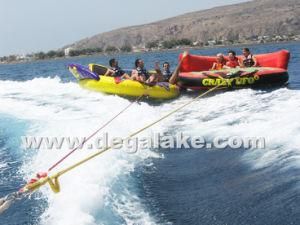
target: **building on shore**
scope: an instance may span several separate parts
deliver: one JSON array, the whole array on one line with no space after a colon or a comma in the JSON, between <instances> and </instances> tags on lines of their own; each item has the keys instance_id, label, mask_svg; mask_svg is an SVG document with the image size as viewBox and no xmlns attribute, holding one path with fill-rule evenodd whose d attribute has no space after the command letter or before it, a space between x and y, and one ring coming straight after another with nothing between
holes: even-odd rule
<instances>
[{"instance_id":1,"label":"building on shore","mask_svg":"<svg viewBox=\"0 0 300 225\"><path fill-rule=\"evenodd\" d=\"M72 49L71 47L64 49L64 53L66 57L70 56L70 51L71 53Z\"/></svg>"}]
</instances>

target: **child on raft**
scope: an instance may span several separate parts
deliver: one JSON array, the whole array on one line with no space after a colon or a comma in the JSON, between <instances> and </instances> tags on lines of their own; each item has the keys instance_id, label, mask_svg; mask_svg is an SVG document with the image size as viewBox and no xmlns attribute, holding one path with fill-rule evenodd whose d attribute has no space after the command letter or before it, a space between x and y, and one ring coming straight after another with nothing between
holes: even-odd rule
<instances>
[{"instance_id":1,"label":"child on raft","mask_svg":"<svg viewBox=\"0 0 300 225\"><path fill-rule=\"evenodd\" d=\"M243 55L240 59L237 57L236 56L236 52L232 50L229 50L228 53L228 59L227 61L222 53L218 53L217 55L216 62L215 62L210 70L220 70L225 69L236 68L240 67L241 68L250 67L254 67L258 66L258 64L255 56L251 54L249 48L243 48Z\"/></svg>"}]
</instances>

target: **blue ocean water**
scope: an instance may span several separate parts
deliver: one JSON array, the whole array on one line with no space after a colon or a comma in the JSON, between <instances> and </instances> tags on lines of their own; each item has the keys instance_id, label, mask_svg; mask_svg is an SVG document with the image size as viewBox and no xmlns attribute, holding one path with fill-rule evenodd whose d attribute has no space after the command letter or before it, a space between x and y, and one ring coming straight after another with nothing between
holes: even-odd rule
<instances>
[{"instance_id":1,"label":"blue ocean water","mask_svg":"<svg viewBox=\"0 0 300 225\"><path fill-rule=\"evenodd\" d=\"M192 135L200 135L210 139L217 135L229 136L238 135L248 137L258 136L267 138L266 149L212 150L185 150L181 149L140 151L136 154L127 154L123 152L110 152L91 162L77 171L72 172L61 179L62 190L60 194L54 195L47 186L26 199L17 202L0 217L0 224L170 224L300 224L300 218L300 172L300 123L299 119L300 107L300 43L288 43L284 44L256 45L250 47L255 54L285 49L291 51L289 70L290 78L288 86L274 90L258 90L246 89L222 93L202 99L153 128L149 132L171 133L182 132ZM0 196L16 190L36 172L45 170L69 150L25 150L21 144L21 136L87 136L112 116L128 104L130 100L115 96L91 92L81 89L65 67L68 63L73 62L82 64L95 63L106 64L111 56L88 57L35 62L15 65L0 65ZM135 104L105 130L114 135L125 136L179 105L188 102L191 96L183 95L175 100L153 105L146 102ZM179 51L173 52L143 53L116 56L123 68L132 68L134 60L139 57L144 59L147 69L153 67L155 61L169 61L174 69ZM229 48L217 48L213 49L191 50L192 54L214 55L220 52L226 52ZM90 152L80 151L66 161L66 165L76 161ZM240 53L240 47L231 48Z\"/></svg>"}]
</instances>

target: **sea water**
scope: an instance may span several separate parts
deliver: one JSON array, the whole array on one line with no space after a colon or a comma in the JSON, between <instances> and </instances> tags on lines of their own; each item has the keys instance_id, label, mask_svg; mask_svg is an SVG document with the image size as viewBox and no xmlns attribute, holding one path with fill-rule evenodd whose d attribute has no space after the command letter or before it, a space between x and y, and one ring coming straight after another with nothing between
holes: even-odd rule
<instances>
[{"instance_id":1,"label":"sea water","mask_svg":"<svg viewBox=\"0 0 300 225\"><path fill-rule=\"evenodd\" d=\"M254 54L286 49L291 52L289 71L290 78L288 86L276 89L261 90L245 89L220 93L201 99L157 125L144 132L143 136L158 132L162 134L175 135L178 131L191 136L202 136L209 140L216 136L264 137L266 141L265 149L155 149L144 149L131 154L123 150L112 150L60 178L61 190L60 194L54 194L45 186L28 198L18 201L0 217L0 224L92 225L97 224L300 224L300 218L300 120L300 43L280 44L249 46ZM80 88L67 69L67 64L72 62L81 64L96 63L107 65L110 56L99 56L35 62L12 65L0 65L0 196L16 191L37 172L46 170L71 149L66 148L60 149L25 149L22 143L22 137L27 136L50 137L86 137L129 104L131 100L113 95L91 92ZM190 100L192 96L185 94L177 99L159 103L153 103L146 101L135 103L124 113L103 130L113 136L124 137ZM156 61L162 62L169 61L173 69L177 63L179 51L169 52L146 53L112 56L117 58L121 67L131 69L136 58L144 59L147 69L153 68ZM83 148L79 150L57 167L56 171L74 163L96 150ZM191 50L191 54L214 55L220 52L226 53L229 48L216 48L212 49ZM241 52L240 48L233 47L237 52Z\"/></svg>"}]
</instances>

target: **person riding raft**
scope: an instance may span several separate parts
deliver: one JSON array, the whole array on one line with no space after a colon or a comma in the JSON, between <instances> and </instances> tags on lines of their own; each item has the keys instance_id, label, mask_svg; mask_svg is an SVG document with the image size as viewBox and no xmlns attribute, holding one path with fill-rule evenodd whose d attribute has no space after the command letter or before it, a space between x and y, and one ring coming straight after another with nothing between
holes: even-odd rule
<instances>
[{"instance_id":1,"label":"person riding raft","mask_svg":"<svg viewBox=\"0 0 300 225\"><path fill-rule=\"evenodd\" d=\"M256 57L250 52L249 48L243 48L243 56L239 61L240 67L257 67L258 65L258 63Z\"/></svg>"},{"instance_id":2,"label":"person riding raft","mask_svg":"<svg viewBox=\"0 0 300 225\"><path fill-rule=\"evenodd\" d=\"M223 69L224 65L225 67L226 61L223 54L222 53L218 53L217 56L217 62L214 63L211 69L212 70L219 70Z\"/></svg>"},{"instance_id":3,"label":"person riding raft","mask_svg":"<svg viewBox=\"0 0 300 225\"><path fill-rule=\"evenodd\" d=\"M163 69L161 70L158 63L155 64L155 69L156 73L152 74L151 74L145 69L143 60L139 58L135 60L135 69L132 70L131 76L126 73L118 66L118 61L114 58L110 59L109 62L110 67L107 71L105 75L106 76L120 77L125 79L129 79L148 84L154 84L158 82L168 82L173 85L177 84L180 67L184 57L189 53L185 52L184 51L182 60L179 63L172 74L170 67L170 63L168 62L164 62L163 65Z\"/></svg>"},{"instance_id":4,"label":"person riding raft","mask_svg":"<svg viewBox=\"0 0 300 225\"><path fill-rule=\"evenodd\" d=\"M130 76L123 70L119 67L118 62L115 58L113 58L109 60L109 63L110 67L107 71L105 75L107 76L118 77L126 79L130 79Z\"/></svg>"},{"instance_id":5,"label":"person riding raft","mask_svg":"<svg viewBox=\"0 0 300 225\"><path fill-rule=\"evenodd\" d=\"M144 65L144 61L141 59L139 58L135 60L135 69L132 70L131 79L134 80L138 81L142 83L151 83L155 82L155 75L149 73L147 69L145 69Z\"/></svg>"},{"instance_id":6,"label":"person riding raft","mask_svg":"<svg viewBox=\"0 0 300 225\"><path fill-rule=\"evenodd\" d=\"M237 57L236 56L236 52L232 50L229 50L228 53L228 61L227 61L225 66L223 67L226 68L227 68L227 69L239 67L239 61Z\"/></svg>"},{"instance_id":7,"label":"person riding raft","mask_svg":"<svg viewBox=\"0 0 300 225\"><path fill-rule=\"evenodd\" d=\"M177 84L180 67L182 61L180 62L176 68L173 73L170 71L170 66L169 62L164 62L163 65L163 69L161 70L158 63L155 64L155 69L156 73L154 74L150 74L144 67L144 61L138 58L135 62L136 70L135 68L132 72L131 79L134 80L145 83L149 84L153 84L159 82L168 82L173 85ZM188 53L184 53L185 55Z\"/></svg>"},{"instance_id":8,"label":"person riding raft","mask_svg":"<svg viewBox=\"0 0 300 225\"><path fill-rule=\"evenodd\" d=\"M183 60L181 60L173 72L171 72L170 67L170 63L168 62L164 62L163 65L163 69L161 70L158 63L155 64L155 69L157 73L157 82L167 82L173 85L177 85L178 84L178 80L179 76L180 68L182 61ZM189 53L185 52L183 54L183 58Z\"/></svg>"}]
</instances>

